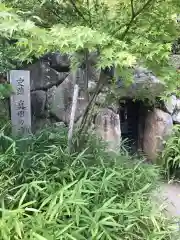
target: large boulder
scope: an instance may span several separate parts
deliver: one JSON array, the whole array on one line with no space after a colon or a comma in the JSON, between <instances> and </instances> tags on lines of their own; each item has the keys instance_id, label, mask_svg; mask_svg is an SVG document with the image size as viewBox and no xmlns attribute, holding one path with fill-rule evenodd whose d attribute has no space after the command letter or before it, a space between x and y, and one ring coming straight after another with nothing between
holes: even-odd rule
<instances>
[{"instance_id":1,"label":"large boulder","mask_svg":"<svg viewBox=\"0 0 180 240\"><path fill-rule=\"evenodd\" d=\"M42 61L48 63L49 66L59 72L63 72L64 71L66 72L70 70L70 56L67 55L69 54L62 54L59 52L52 52L54 53L48 52L50 53L47 53L43 56L41 58Z\"/></svg>"},{"instance_id":2,"label":"large boulder","mask_svg":"<svg viewBox=\"0 0 180 240\"><path fill-rule=\"evenodd\" d=\"M32 116L37 117L43 117L45 112L47 96L46 92L42 90L39 90L31 92L31 110Z\"/></svg>"},{"instance_id":3,"label":"large boulder","mask_svg":"<svg viewBox=\"0 0 180 240\"><path fill-rule=\"evenodd\" d=\"M122 80L120 76L117 83L119 88L119 95L120 97L124 97L137 98L137 99L142 98L147 98L151 100L153 100L157 97L164 91L165 87L164 83L153 74L153 72L145 68L141 67L135 67L133 71L132 83L128 86L125 86L123 79Z\"/></svg>"},{"instance_id":4,"label":"large boulder","mask_svg":"<svg viewBox=\"0 0 180 240\"><path fill-rule=\"evenodd\" d=\"M59 72L69 72L70 70L71 58L76 55L82 61L80 67L83 69L85 65L84 62L84 54L81 55L79 52L77 55L77 53L69 55L67 54L62 54L59 52L55 52L53 53L48 53L44 55L41 59L43 62L48 64L50 68L51 68ZM100 70L98 70L95 66L97 62L97 53L95 52L91 52L93 53L89 53L88 62L88 78L92 80L93 81L97 81L99 78Z\"/></svg>"},{"instance_id":5,"label":"large boulder","mask_svg":"<svg viewBox=\"0 0 180 240\"><path fill-rule=\"evenodd\" d=\"M50 67L48 63L40 61L37 62L29 66L24 70L29 70L30 72L30 77L31 91L38 90L46 90L54 85L58 85L63 82L63 81L66 77L69 74L65 72L58 72Z\"/></svg>"},{"instance_id":6,"label":"large boulder","mask_svg":"<svg viewBox=\"0 0 180 240\"><path fill-rule=\"evenodd\" d=\"M117 152L120 148L121 136L120 119L119 115L114 112L113 110L106 108L104 108L98 113L95 119L95 130L100 138L108 144L108 150Z\"/></svg>"},{"instance_id":7,"label":"large boulder","mask_svg":"<svg viewBox=\"0 0 180 240\"><path fill-rule=\"evenodd\" d=\"M166 138L168 136L171 134L173 123L171 115L159 109L154 109L153 111L149 111L146 118L145 125L143 143L143 150L149 160L154 161L155 161L159 153L162 151L163 147L163 142Z\"/></svg>"},{"instance_id":8,"label":"large boulder","mask_svg":"<svg viewBox=\"0 0 180 240\"><path fill-rule=\"evenodd\" d=\"M62 121L67 124L69 123L70 119L71 110L73 94L74 90L75 80L72 73L64 80L64 82L57 87L53 87L53 88L48 90L48 104L49 112L54 116L60 121ZM75 122L77 121L82 114L88 103L86 98L83 98L83 96L79 96L77 103L77 107L75 117Z\"/></svg>"}]
</instances>

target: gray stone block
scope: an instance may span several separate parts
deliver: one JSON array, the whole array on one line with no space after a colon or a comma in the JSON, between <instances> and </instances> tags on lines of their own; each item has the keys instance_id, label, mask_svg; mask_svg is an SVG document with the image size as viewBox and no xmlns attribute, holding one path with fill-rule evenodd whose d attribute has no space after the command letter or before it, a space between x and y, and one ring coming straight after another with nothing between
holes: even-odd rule
<instances>
[{"instance_id":1,"label":"gray stone block","mask_svg":"<svg viewBox=\"0 0 180 240\"><path fill-rule=\"evenodd\" d=\"M46 104L47 96L46 92L41 90L39 90L31 92L31 108L32 116L37 117L39 117L44 116Z\"/></svg>"}]
</instances>

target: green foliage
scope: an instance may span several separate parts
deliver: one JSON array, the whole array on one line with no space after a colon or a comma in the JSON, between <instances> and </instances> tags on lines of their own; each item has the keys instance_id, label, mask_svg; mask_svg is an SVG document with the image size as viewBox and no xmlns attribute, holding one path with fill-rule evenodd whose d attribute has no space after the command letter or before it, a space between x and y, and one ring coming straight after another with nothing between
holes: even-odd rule
<instances>
[{"instance_id":1,"label":"green foliage","mask_svg":"<svg viewBox=\"0 0 180 240\"><path fill-rule=\"evenodd\" d=\"M0 84L0 100L5 98L6 97L10 95L11 92L12 94L12 88L10 84L3 83L5 84Z\"/></svg>"},{"instance_id":2,"label":"green foliage","mask_svg":"<svg viewBox=\"0 0 180 240\"><path fill-rule=\"evenodd\" d=\"M167 63L168 57L171 47L171 43L178 33L178 27L172 16L180 9L179 1L171 0L161 2L153 0L143 1L134 0L130 1L114 1L114 4L110 4L109 1L95 1L91 0L87 1L81 0L75 1L54 1L50 0L40 1L42 0L35 1L33 0L26 2L20 0L16 1L12 0L5 0L4 3L14 8L11 10L5 7L1 3L1 15L0 36L12 37L19 40L18 47L27 49L24 59L32 55L38 56L47 51L52 50L59 50L62 52L74 52L85 49L93 50L98 49L100 54L98 67L102 67L114 65L118 67L128 67L133 65L136 60L142 60L145 65L147 64L157 70L159 65Z\"/></svg>"},{"instance_id":3,"label":"green foliage","mask_svg":"<svg viewBox=\"0 0 180 240\"><path fill-rule=\"evenodd\" d=\"M0 71L5 71L19 65L23 62L31 61L33 57L38 57L49 51L58 51L72 54L82 51L89 50L89 52L98 51L98 59L97 68L104 68L110 66L116 66L117 72L121 72L125 79L129 81L129 73L127 69L140 62L143 66L148 67L156 73L167 84L167 90L172 91L176 86L179 79L174 68L169 66L169 57L172 42L177 38L179 31L179 26L175 20L176 13L180 10L179 0L169 0L165 1L151 0L134 0L128 1L89 0L66 1L46 0L32 0L28 1L16 0L3 0L0 6L0 51L1 55L0 62ZM10 40L16 40L17 42L13 44Z\"/></svg>"},{"instance_id":4,"label":"green foliage","mask_svg":"<svg viewBox=\"0 0 180 240\"><path fill-rule=\"evenodd\" d=\"M171 239L171 226L169 221L163 216L158 208L151 202L149 193L156 187L159 179L158 169L154 166L146 166L139 162L131 162L129 157L117 156L112 156L106 153L101 145L95 144L91 140L87 144L88 152L74 153L70 154L66 151L67 135L64 129L50 129L29 139L14 140L6 136L2 132L0 140L0 188L1 202L0 237L2 240L13 239L41 239L45 240L56 239L70 239L74 240L89 239L100 239L104 240L127 239L131 240L135 239L150 240Z\"/></svg>"},{"instance_id":5,"label":"green foliage","mask_svg":"<svg viewBox=\"0 0 180 240\"><path fill-rule=\"evenodd\" d=\"M4 100L6 99L1 99L0 102L0 111L1 109L0 114L0 129L5 129L7 134L11 133L11 129L9 115L9 109L6 101Z\"/></svg>"},{"instance_id":6,"label":"green foliage","mask_svg":"<svg viewBox=\"0 0 180 240\"><path fill-rule=\"evenodd\" d=\"M165 146L160 158L160 162L162 162L165 170L167 174L168 178L174 176L178 178L180 177L180 127L179 125L175 125L171 137L165 142Z\"/></svg>"}]
</instances>

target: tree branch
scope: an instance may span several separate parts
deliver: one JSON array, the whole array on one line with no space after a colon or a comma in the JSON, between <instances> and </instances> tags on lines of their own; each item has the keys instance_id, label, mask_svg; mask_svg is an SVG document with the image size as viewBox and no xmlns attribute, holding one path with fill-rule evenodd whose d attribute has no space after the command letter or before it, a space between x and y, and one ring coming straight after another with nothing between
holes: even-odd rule
<instances>
[{"instance_id":1,"label":"tree branch","mask_svg":"<svg viewBox=\"0 0 180 240\"><path fill-rule=\"evenodd\" d=\"M134 6L133 0L131 0L131 5L132 17L136 16L135 15Z\"/></svg>"},{"instance_id":2,"label":"tree branch","mask_svg":"<svg viewBox=\"0 0 180 240\"><path fill-rule=\"evenodd\" d=\"M131 0L131 7L132 13L131 18L128 24L126 24L126 28L121 37L121 39L124 39L128 32L135 20L138 16L139 15L146 9L147 9L154 0L149 0L142 6L144 7L141 7L136 13L134 10L133 0Z\"/></svg>"},{"instance_id":3,"label":"tree branch","mask_svg":"<svg viewBox=\"0 0 180 240\"><path fill-rule=\"evenodd\" d=\"M81 123L79 131L78 130L79 136L82 134L85 127L87 118L88 118L88 114L92 107L95 102L100 90L103 87L104 83L105 76L102 70L101 71L98 83L97 84L96 88L87 106L84 112Z\"/></svg>"},{"instance_id":4,"label":"tree branch","mask_svg":"<svg viewBox=\"0 0 180 240\"><path fill-rule=\"evenodd\" d=\"M54 8L48 8L49 11L58 18L58 20L62 22L63 24L67 24L68 23L64 21L57 12ZM41 4L42 3L41 0L39 0L37 1Z\"/></svg>"},{"instance_id":5,"label":"tree branch","mask_svg":"<svg viewBox=\"0 0 180 240\"><path fill-rule=\"evenodd\" d=\"M90 25L92 28L92 20L91 16L90 7L89 0L87 0L88 12Z\"/></svg>"},{"instance_id":6,"label":"tree branch","mask_svg":"<svg viewBox=\"0 0 180 240\"><path fill-rule=\"evenodd\" d=\"M74 0L69 0L72 5L74 8L74 9L81 18L89 25L88 21L84 16L81 11L80 11L76 5Z\"/></svg>"}]
</instances>

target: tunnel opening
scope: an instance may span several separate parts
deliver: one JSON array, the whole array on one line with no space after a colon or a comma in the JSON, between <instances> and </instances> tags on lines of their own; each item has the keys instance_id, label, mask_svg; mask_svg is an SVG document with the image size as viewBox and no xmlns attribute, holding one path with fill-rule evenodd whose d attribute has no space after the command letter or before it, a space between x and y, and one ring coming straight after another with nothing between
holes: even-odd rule
<instances>
[{"instance_id":1,"label":"tunnel opening","mask_svg":"<svg viewBox=\"0 0 180 240\"><path fill-rule=\"evenodd\" d=\"M121 127L121 134L122 140L123 142L126 138L125 145L126 149L131 153L133 154L137 152L142 152L143 146L143 137L145 125L145 121L147 114L147 113L150 108L146 103L140 100L126 99L121 99L120 102L120 107L119 111Z\"/></svg>"}]
</instances>

